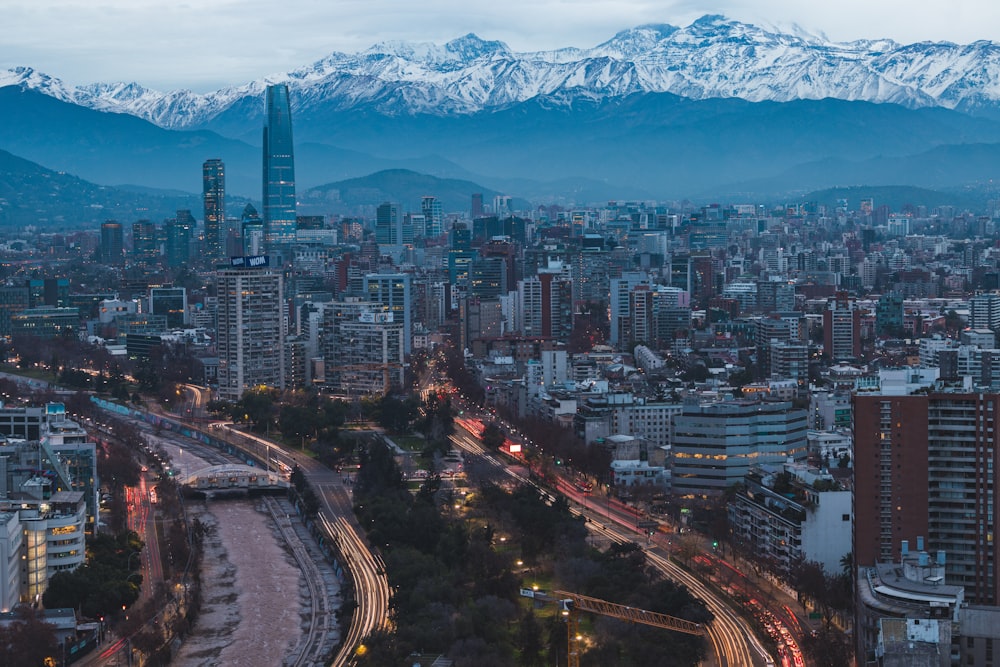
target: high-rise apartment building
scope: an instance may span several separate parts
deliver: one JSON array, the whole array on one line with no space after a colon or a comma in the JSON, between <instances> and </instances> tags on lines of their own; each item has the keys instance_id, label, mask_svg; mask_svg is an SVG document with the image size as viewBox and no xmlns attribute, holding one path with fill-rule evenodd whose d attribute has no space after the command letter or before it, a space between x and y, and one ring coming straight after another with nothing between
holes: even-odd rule
<instances>
[{"instance_id":1,"label":"high-rise apartment building","mask_svg":"<svg viewBox=\"0 0 1000 667\"><path fill-rule=\"evenodd\" d=\"M203 165L203 194L206 253L208 258L213 261L225 257L225 244L227 232L225 213L225 172L224 165L221 159L209 159Z\"/></svg>"},{"instance_id":2,"label":"high-rise apartment building","mask_svg":"<svg viewBox=\"0 0 1000 667\"><path fill-rule=\"evenodd\" d=\"M219 396L224 400L237 401L246 390L260 386L282 388L284 376L283 276L280 272L269 268L267 255L234 259L232 267L218 270L216 276L218 315Z\"/></svg>"},{"instance_id":3,"label":"high-rise apartment building","mask_svg":"<svg viewBox=\"0 0 1000 667\"><path fill-rule=\"evenodd\" d=\"M965 588L965 599L974 604L1000 605L1000 579L996 570L998 563L998 541L995 534L995 512L997 508L998 468L996 458L1000 409L1000 393L932 393L920 395L897 396L858 394L854 396L854 557L856 565L865 567L901 561L903 541L918 536L926 537L928 552L946 551L946 582Z\"/></svg>"},{"instance_id":4,"label":"high-rise apartment building","mask_svg":"<svg viewBox=\"0 0 1000 667\"><path fill-rule=\"evenodd\" d=\"M824 352L834 361L858 359L861 355L861 314L854 299L842 292L830 299L827 308L823 313Z\"/></svg>"},{"instance_id":5,"label":"high-rise apartment building","mask_svg":"<svg viewBox=\"0 0 1000 667\"><path fill-rule=\"evenodd\" d=\"M615 278L610 281L610 342L613 347L620 349L630 344L632 340L630 329L631 320L630 307L631 302L630 295L631 291L640 285L649 285L648 274L637 272L624 272L620 278Z\"/></svg>"},{"instance_id":6,"label":"high-rise apartment building","mask_svg":"<svg viewBox=\"0 0 1000 667\"><path fill-rule=\"evenodd\" d=\"M403 348L406 355L410 355L412 342L412 312L411 275L399 273L387 274L378 273L365 275L363 284L364 298L369 301L381 304L392 314L395 323L403 323Z\"/></svg>"},{"instance_id":7,"label":"high-rise apartment building","mask_svg":"<svg viewBox=\"0 0 1000 667\"><path fill-rule=\"evenodd\" d=\"M381 303L355 298L328 303L323 311L323 337L322 348L325 367L325 382L333 391L350 395L365 393L381 394L402 383L404 363L403 338L403 324Z\"/></svg>"},{"instance_id":8,"label":"high-rise apartment building","mask_svg":"<svg viewBox=\"0 0 1000 667\"><path fill-rule=\"evenodd\" d=\"M269 85L266 90L266 124L263 131L263 220L265 237L268 248L294 244L296 227L296 202L292 129L288 86L282 85Z\"/></svg>"},{"instance_id":9,"label":"high-rise apartment building","mask_svg":"<svg viewBox=\"0 0 1000 667\"><path fill-rule=\"evenodd\" d=\"M561 264L555 263L544 269L540 269L537 275L518 282L519 314L518 320L523 334L530 337L552 337L564 342L568 340L572 332L573 322L572 282L563 272Z\"/></svg>"},{"instance_id":10,"label":"high-rise apartment building","mask_svg":"<svg viewBox=\"0 0 1000 667\"><path fill-rule=\"evenodd\" d=\"M122 225L115 220L109 220L101 224L101 240L100 251L102 264L119 264L123 262L124 258L124 234Z\"/></svg>"}]
</instances>

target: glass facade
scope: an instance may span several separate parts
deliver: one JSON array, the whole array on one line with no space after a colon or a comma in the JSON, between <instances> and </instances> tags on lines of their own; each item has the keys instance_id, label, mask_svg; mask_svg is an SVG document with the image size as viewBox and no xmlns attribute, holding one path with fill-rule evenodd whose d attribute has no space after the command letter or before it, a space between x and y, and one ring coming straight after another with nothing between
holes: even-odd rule
<instances>
[{"instance_id":1,"label":"glass facade","mask_svg":"<svg viewBox=\"0 0 1000 667\"><path fill-rule=\"evenodd\" d=\"M225 173L223 161L219 159L209 159L203 165L203 190L206 251L210 259L216 260L224 257L226 227L224 202L225 198Z\"/></svg>"},{"instance_id":2,"label":"glass facade","mask_svg":"<svg viewBox=\"0 0 1000 667\"><path fill-rule=\"evenodd\" d=\"M266 125L263 132L263 214L266 242L269 247L289 245L295 242L296 220L296 203L292 131L288 88L284 85L271 85L266 89Z\"/></svg>"}]
</instances>

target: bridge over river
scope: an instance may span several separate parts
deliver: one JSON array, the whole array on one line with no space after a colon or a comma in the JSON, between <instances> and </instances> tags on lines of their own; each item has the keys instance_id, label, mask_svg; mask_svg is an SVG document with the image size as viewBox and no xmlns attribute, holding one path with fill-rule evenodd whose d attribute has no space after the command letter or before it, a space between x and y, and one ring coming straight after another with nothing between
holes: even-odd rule
<instances>
[{"instance_id":1,"label":"bridge over river","mask_svg":"<svg viewBox=\"0 0 1000 667\"><path fill-rule=\"evenodd\" d=\"M181 484L191 489L205 492L239 490L254 491L267 491L288 490L289 484L286 475L277 471L262 470L262 468L232 463L212 466L193 471L178 480Z\"/></svg>"}]
</instances>

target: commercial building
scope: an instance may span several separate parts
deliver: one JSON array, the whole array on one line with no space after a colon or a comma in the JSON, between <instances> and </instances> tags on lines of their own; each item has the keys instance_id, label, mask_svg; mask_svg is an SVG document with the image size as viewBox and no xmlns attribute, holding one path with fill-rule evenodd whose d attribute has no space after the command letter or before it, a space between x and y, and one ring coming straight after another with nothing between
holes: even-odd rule
<instances>
[{"instance_id":1,"label":"commercial building","mask_svg":"<svg viewBox=\"0 0 1000 667\"><path fill-rule=\"evenodd\" d=\"M102 263L115 265L120 264L124 261L124 234L122 225L116 221L110 220L101 224L101 237L100 254Z\"/></svg>"},{"instance_id":2,"label":"commercial building","mask_svg":"<svg viewBox=\"0 0 1000 667\"><path fill-rule=\"evenodd\" d=\"M283 275L269 267L269 256L234 258L232 267L218 270L216 274L216 285L218 305L219 396L224 400L237 401L246 390L257 387L284 387L284 318Z\"/></svg>"},{"instance_id":3,"label":"commercial building","mask_svg":"<svg viewBox=\"0 0 1000 667\"><path fill-rule=\"evenodd\" d=\"M139 262L148 262L155 261L159 255L159 249L157 241L155 224L148 220L140 220L132 224L132 253L135 260Z\"/></svg>"},{"instance_id":4,"label":"commercial building","mask_svg":"<svg viewBox=\"0 0 1000 667\"><path fill-rule=\"evenodd\" d=\"M423 196L421 204L421 210L424 217L424 222L425 226L423 232L424 236L428 238L435 238L441 235L443 231L443 219L442 204L440 200L433 196Z\"/></svg>"},{"instance_id":5,"label":"commercial building","mask_svg":"<svg viewBox=\"0 0 1000 667\"><path fill-rule=\"evenodd\" d=\"M56 573L74 570L85 562L85 528L86 506L82 492L74 491L51 492L51 480L36 477L25 484L7 500L0 502L0 511L17 510L24 533L23 554L24 585L22 598L27 601L37 601L45 591L50 578Z\"/></svg>"},{"instance_id":6,"label":"commercial building","mask_svg":"<svg viewBox=\"0 0 1000 667\"><path fill-rule=\"evenodd\" d=\"M707 496L721 494L731 486L742 482L752 464L782 464L789 459L802 460L807 455L807 415L805 410L793 407L790 402L731 401L724 403L685 403L682 413L674 417L671 442L673 465L672 486L675 496Z\"/></svg>"},{"instance_id":7,"label":"commercial building","mask_svg":"<svg viewBox=\"0 0 1000 667\"><path fill-rule=\"evenodd\" d=\"M74 335L80 323L79 309L67 307L62 308L44 306L25 309L11 315L11 336L32 336L44 339L52 339L67 335Z\"/></svg>"},{"instance_id":8,"label":"commercial building","mask_svg":"<svg viewBox=\"0 0 1000 667\"><path fill-rule=\"evenodd\" d=\"M150 289L149 296L150 312L154 315L163 315L166 319L166 328L175 329L183 328L187 323L187 289L182 287L158 287Z\"/></svg>"},{"instance_id":9,"label":"commercial building","mask_svg":"<svg viewBox=\"0 0 1000 667\"><path fill-rule=\"evenodd\" d=\"M268 248L290 245L295 242L296 222L296 205L294 159L289 93L288 86L282 84L268 86L265 95L266 124L263 130L263 224L266 243Z\"/></svg>"},{"instance_id":10,"label":"commercial building","mask_svg":"<svg viewBox=\"0 0 1000 667\"><path fill-rule=\"evenodd\" d=\"M1 511L0 516L0 613L9 611L20 601L20 593L21 567L23 551L24 531L21 525L18 512L14 511Z\"/></svg>"}]
</instances>

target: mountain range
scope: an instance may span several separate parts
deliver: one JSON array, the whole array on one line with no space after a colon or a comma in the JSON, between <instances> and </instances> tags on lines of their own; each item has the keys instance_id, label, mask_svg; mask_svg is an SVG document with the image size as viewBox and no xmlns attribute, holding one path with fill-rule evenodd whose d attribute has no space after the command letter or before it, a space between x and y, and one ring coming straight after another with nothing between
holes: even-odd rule
<instances>
[{"instance_id":1,"label":"mountain range","mask_svg":"<svg viewBox=\"0 0 1000 667\"><path fill-rule=\"evenodd\" d=\"M263 124L263 91L269 83L287 83L291 92L298 182L306 189L383 170L404 169L481 183L487 188L538 201L586 203L611 198L793 197L807 191L833 186L898 184L957 189L989 183L1000 172L1000 46L992 42L898 44L888 39L835 43L821 36L772 30L708 15L686 27L650 25L623 31L596 47L517 53L502 43L468 35L444 44L384 42L356 54L335 53L307 67L210 93L157 92L133 83L100 83L71 88L58 79L23 66L0 72L0 148L52 168L105 184L130 184L199 192L201 161L214 156L226 160L229 188L242 195L258 196L260 185L260 129Z\"/></svg>"},{"instance_id":2,"label":"mountain range","mask_svg":"<svg viewBox=\"0 0 1000 667\"><path fill-rule=\"evenodd\" d=\"M164 93L133 83L98 83L71 88L51 76L20 66L0 75L0 85L22 85L74 104L138 116L166 128L211 129L215 119L248 98L259 100L267 83L287 83L296 99L296 112L312 113L313 107L338 110L373 109L388 115L423 114L439 115L466 114L506 108L541 96L563 102L619 98L638 93L670 93L690 99L737 98L755 102L830 98L899 104L911 108L935 106L966 111L1000 112L1000 45L988 40L960 46L949 42L902 44L886 39L840 43L800 31L789 34L709 14L687 26L647 25L625 30L595 47L519 53L500 41L485 40L471 33L442 45L394 41L378 43L358 54L333 53L309 66L203 95L183 90Z\"/></svg>"}]
</instances>

